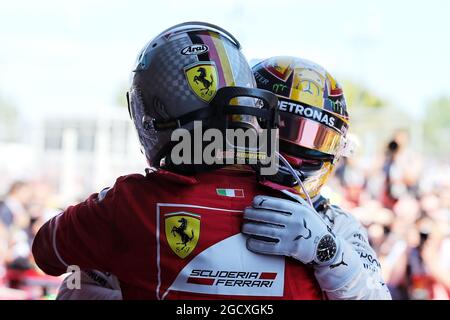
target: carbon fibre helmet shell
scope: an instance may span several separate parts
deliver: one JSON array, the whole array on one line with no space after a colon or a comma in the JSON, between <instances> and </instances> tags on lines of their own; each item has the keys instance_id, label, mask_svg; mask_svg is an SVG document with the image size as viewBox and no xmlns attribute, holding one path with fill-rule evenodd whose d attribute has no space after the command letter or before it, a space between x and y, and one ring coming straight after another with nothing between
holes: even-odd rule
<instances>
[{"instance_id":1,"label":"carbon fibre helmet shell","mask_svg":"<svg viewBox=\"0 0 450 320\"><path fill-rule=\"evenodd\" d=\"M201 22L188 22L170 28L164 31L147 44L140 52L131 79L131 87L128 94L130 114L136 128L143 151L151 167L158 167L161 161L167 154L171 135L174 130L165 130L155 127L155 121L163 122L172 119L177 119L192 112L209 107L217 92L221 88L232 86L248 88L256 88L256 84L251 70L246 59L241 52L239 42L229 33L217 26ZM248 119L242 114L241 121L247 121L257 129L258 123L252 119ZM188 129L192 129L192 122L178 126ZM252 99L248 98L247 104L252 104L256 106ZM241 102L246 98L239 98Z\"/></svg>"}]
</instances>

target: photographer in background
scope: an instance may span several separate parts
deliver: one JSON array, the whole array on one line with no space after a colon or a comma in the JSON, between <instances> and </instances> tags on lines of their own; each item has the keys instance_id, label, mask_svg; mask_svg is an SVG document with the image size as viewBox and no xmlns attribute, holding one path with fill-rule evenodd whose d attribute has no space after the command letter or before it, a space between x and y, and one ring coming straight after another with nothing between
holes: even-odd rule
<instances>
[{"instance_id":1,"label":"photographer in background","mask_svg":"<svg viewBox=\"0 0 450 320\"><path fill-rule=\"evenodd\" d=\"M381 197L381 201L386 208L392 208L398 200L398 199L407 194L417 195L419 180L422 167L421 161L419 156L415 154L408 148L409 144L409 137L407 131L401 130L395 134L393 139L387 144L383 169L384 181L384 188Z\"/></svg>"}]
</instances>

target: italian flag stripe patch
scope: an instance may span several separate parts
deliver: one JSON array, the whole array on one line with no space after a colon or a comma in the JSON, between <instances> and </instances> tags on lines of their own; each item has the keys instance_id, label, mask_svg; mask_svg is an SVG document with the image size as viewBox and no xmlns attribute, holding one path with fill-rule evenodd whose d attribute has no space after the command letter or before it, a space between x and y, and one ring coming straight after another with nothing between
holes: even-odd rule
<instances>
[{"instance_id":1,"label":"italian flag stripe patch","mask_svg":"<svg viewBox=\"0 0 450 320\"><path fill-rule=\"evenodd\" d=\"M216 189L217 194L222 196L231 197L235 197L242 198L244 197L244 193L243 189Z\"/></svg>"}]
</instances>

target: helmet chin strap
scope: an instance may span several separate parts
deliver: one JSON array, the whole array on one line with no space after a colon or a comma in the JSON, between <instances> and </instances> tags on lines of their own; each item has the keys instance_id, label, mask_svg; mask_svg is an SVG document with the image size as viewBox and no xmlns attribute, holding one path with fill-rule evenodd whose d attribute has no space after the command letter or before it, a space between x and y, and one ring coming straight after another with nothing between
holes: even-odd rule
<instances>
[{"instance_id":1,"label":"helmet chin strap","mask_svg":"<svg viewBox=\"0 0 450 320\"><path fill-rule=\"evenodd\" d=\"M276 154L284 165L286 166L297 182L300 187L301 187L303 192L305 195L308 202L308 203L315 212L315 209L311 199L302 181L295 170L292 167L286 159L277 151Z\"/></svg>"}]
</instances>

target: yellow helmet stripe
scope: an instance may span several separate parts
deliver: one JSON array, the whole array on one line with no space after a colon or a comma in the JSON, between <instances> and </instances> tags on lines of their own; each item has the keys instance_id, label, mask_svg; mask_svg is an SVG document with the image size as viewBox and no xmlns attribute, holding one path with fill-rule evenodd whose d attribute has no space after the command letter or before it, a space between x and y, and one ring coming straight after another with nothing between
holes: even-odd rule
<instances>
[{"instance_id":1,"label":"yellow helmet stripe","mask_svg":"<svg viewBox=\"0 0 450 320\"><path fill-rule=\"evenodd\" d=\"M225 86L235 86L234 76L232 70L231 66L226 49L224 45L224 41L220 38L214 35L212 35L212 39L216 50L220 60L220 64L222 67L223 74L225 82Z\"/></svg>"}]
</instances>

